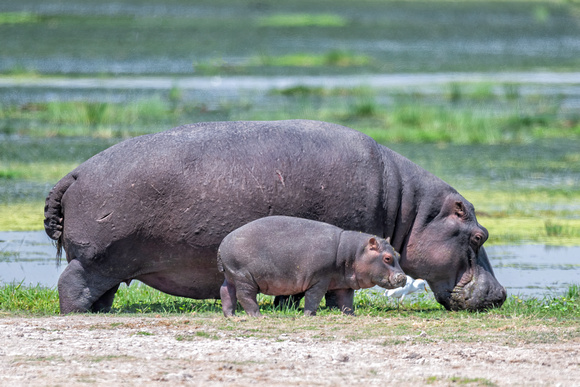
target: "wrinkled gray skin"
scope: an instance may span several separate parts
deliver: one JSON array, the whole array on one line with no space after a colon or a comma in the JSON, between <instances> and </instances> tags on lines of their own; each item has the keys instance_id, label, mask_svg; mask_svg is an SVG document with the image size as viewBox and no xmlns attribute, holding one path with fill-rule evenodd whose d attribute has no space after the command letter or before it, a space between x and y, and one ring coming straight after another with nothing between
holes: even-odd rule
<instances>
[{"instance_id":1,"label":"wrinkled gray skin","mask_svg":"<svg viewBox=\"0 0 580 387\"><path fill-rule=\"evenodd\" d=\"M256 295L262 293L269 295L286 295L305 294L304 315L315 315L321 300L330 289L337 295L337 305L345 314L353 314L353 290L372 287L376 285L386 288L396 288L406 284L406 277L399 265L399 255L386 240L361 232L346 231L326 223L285 216L269 216L249 223L235 230L224 238L218 250L218 269L225 274L226 279L220 290L223 311L226 318L234 315L238 300L249 316L260 316Z\"/></svg>"},{"instance_id":2,"label":"wrinkled gray skin","mask_svg":"<svg viewBox=\"0 0 580 387\"><path fill-rule=\"evenodd\" d=\"M126 140L92 157L59 181L48 195L45 208L45 230L66 253L68 264L58 283L61 313L109 310L120 282L137 279L165 293L199 299L218 298L224 278L217 268L216 255L221 240L231 231L253 220L270 215L286 215L322 221L344 229L359 231L390 238L392 246L401 253L400 267L412 277L426 279L439 302L449 309L480 310L501 305L507 296L505 290L497 281L482 245L488 237L487 230L477 223L473 206L445 182L367 136L351 129L324 122L295 120L271 122L220 122L195 124Z\"/></svg>"}]
</instances>

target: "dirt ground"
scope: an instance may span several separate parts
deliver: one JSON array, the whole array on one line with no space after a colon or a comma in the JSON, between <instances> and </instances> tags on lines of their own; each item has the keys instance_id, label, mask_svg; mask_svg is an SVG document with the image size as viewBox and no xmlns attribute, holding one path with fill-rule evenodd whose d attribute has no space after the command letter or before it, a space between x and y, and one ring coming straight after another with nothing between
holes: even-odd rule
<instances>
[{"instance_id":1,"label":"dirt ground","mask_svg":"<svg viewBox=\"0 0 580 387\"><path fill-rule=\"evenodd\" d=\"M194 325L176 323L181 317L131 317L83 315L77 316L27 318L21 317L0 317L0 385L12 386L97 385L234 385L238 386L279 385L383 385L387 383L402 383L406 385L529 385L580 386L580 346L577 340L556 344L527 344L507 346L479 341L464 343L449 342L429 343L402 342L396 345L387 345L380 339L350 339L346 336L326 338L316 335L285 333L267 339L248 336L237 331L206 333Z\"/></svg>"}]
</instances>

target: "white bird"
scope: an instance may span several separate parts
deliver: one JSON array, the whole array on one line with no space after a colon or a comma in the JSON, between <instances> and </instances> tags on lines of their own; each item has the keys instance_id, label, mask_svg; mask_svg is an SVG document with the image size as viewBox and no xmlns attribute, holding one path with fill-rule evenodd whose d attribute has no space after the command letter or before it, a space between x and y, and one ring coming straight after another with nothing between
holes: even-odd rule
<instances>
[{"instance_id":1,"label":"white bird","mask_svg":"<svg viewBox=\"0 0 580 387\"><path fill-rule=\"evenodd\" d=\"M426 291L426 281L422 279L417 279L415 280L411 277L407 275L407 280L405 286L393 289L387 289L384 294L386 296L395 298L399 299L399 303L403 300L406 295L417 292L422 290Z\"/></svg>"}]
</instances>

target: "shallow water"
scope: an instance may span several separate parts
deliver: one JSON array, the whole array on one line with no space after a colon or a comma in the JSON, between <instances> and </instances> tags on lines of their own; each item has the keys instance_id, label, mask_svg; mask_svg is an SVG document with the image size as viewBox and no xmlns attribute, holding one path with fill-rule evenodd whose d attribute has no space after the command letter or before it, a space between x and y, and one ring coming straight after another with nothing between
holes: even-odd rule
<instances>
[{"instance_id":1,"label":"shallow water","mask_svg":"<svg viewBox=\"0 0 580 387\"><path fill-rule=\"evenodd\" d=\"M490 246L486 248L497 278L501 284L505 286L509 295L515 295L540 297L548 295L558 295L566 291L569 285L580 283L580 246L570 247L559 247L540 245L524 245L520 246ZM66 268L66 261L57 267L55 256L56 251L51 241L42 230L33 232L0 232L0 285L13 282L25 285L40 285L50 287L56 286L60 274Z\"/></svg>"},{"instance_id":2,"label":"shallow water","mask_svg":"<svg viewBox=\"0 0 580 387\"><path fill-rule=\"evenodd\" d=\"M449 92L449 84L496 84L491 92L496 95L506 94L505 85L512 85L520 97L530 96L557 99L563 112L580 108L580 72L492 72L488 73L468 72L452 72L448 73L383 74L298 76L294 75L274 76L230 76L170 77L164 76L97 78L92 77L74 78L28 78L0 77L0 103L19 104L43 102L84 100L116 103L161 96L175 88L181 91L183 100L189 102L202 99L205 103L235 101L244 98L256 104L276 105L275 96L270 92L299 86L330 89L341 88L371 87L375 89L382 104L389 104L389 98L385 99L379 97L398 91L408 94L417 93L425 95L431 95L439 100L446 100L442 96Z\"/></svg>"},{"instance_id":3,"label":"shallow water","mask_svg":"<svg viewBox=\"0 0 580 387\"><path fill-rule=\"evenodd\" d=\"M580 283L580 246L566 247L539 245L523 245L519 246L491 246L486 249L493 266L498 281L508 289L508 295L519 294L529 296L553 295L560 294L571 285Z\"/></svg>"},{"instance_id":4,"label":"shallow water","mask_svg":"<svg viewBox=\"0 0 580 387\"><path fill-rule=\"evenodd\" d=\"M56 286L58 278L66 266L66 260L63 259L63 264L57 266L56 259L56 250L50 238L42 231L35 231L33 232L0 232L0 283L4 284L13 282L25 285L34 285L39 284L43 286L52 287Z\"/></svg>"}]
</instances>

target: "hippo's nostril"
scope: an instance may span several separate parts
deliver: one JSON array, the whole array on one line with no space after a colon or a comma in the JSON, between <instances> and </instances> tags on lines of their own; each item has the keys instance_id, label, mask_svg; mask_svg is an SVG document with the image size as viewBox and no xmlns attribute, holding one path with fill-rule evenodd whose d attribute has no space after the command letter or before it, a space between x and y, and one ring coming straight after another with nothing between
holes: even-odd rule
<instances>
[{"instance_id":1,"label":"hippo's nostril","mask_svg":"<svg viewBox=\"0 0 580 387\"><path fill-rule=\"evenodd\" d=\"M394 285L398 287L401 287L405 285L407 280L406 275L402 274L397 274L394 278Z\"/></svg>"},{"instance_id":2,"label":"hippo's nostril","mask_svg":"<svg viewBox=\"0 0 580 387\"><path fill-rule=\"evenodd\" d=\"M498 305L502 305L505 301L507 297L507 293L506 289L502 286L500 289L499 293L496 297L496 299L495 303Z\"/></svg>"}]
</instances>

